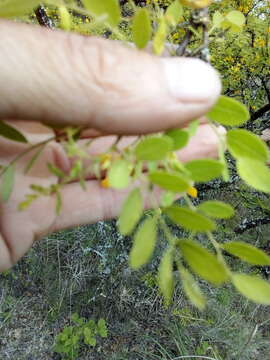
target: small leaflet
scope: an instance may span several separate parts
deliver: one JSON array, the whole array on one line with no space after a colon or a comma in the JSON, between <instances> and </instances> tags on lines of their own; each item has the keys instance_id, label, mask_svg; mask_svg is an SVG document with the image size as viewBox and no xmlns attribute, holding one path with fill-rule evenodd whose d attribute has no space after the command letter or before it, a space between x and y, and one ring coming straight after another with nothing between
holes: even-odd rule
<instances>
[{"instance_id":1,"label":"small leaflet","mask_svg":"<svg viewBox=\"0 0 270 360\"><path fill-rule=\"evenodd\" d=\"M143 49L147 45L151 38L152 31L151 22L149 14L149 12L145 9L142 8L137 11L135 16L133 20L133 25L132 30L133 40L136 45L138 49Z\"/></svg>"},{"instance_id":2,"label":"small leaflet","mask_svg":"<svg viewBox=\"0 0 270 360\"><path fill-rule=\"evenodd\" d=\"M196 208L201 211L207 216L219 219L227 219L233 216L234 216L234 210L231 205L225 203L220 201L206 201L202 203Z\"/></svg>"},{"instance_id":3,"label":"small leaflet","mask_svg":"<svg viewBox=\"0 0 270 360\"><path fill-rule=\"evenodd\" d=\"M266 253L259 249L251 245L244 242L238 241L232 241L221 245L224 250L233 255L240 258L242 260L254 265L269 266L270 264L270 258Z\"/></svg>"},{"instance_id":4,"label":"small leaflet","mask_svg":"<svg viewBox=\"0 0 270 360\"><path fill-rule=\"evenodd\" d=\"M270 305L270 285L268 282L257 276L242 274L232 274L232 280L233 284L239 292L247 298L255 302L256 303L266 305Z\"/></svg>"},{"instance_id":5,"label":"small leaflet","mask_svg":"<svg viewBox=\"0 0 270 360\"><path fill-rule=\"evenodd\" d=\"M198 309L202 311L205 307L206 303L206 300L199 286L189 271L183 268L180 270L180 274L183 285L183 288L186 295L193 305L197 307Z\"/></svg>"},{"instance_id":6,"label":"small leaflet","mask_svg":"<svg viewBox=\"0 0 270 360\"><path fill-rule=\"evenodd\" d=\"M174 288L173 271L173 249L169 248L170 249L167 249L163 255L158 271L158 282L160 290L165 300L165 303L168 304L172 301L171 300L173 293Z\"/></svg>"},{"instance_id":7,"label":"small leaflet","mask_svg":"<svg viewBox=\"0 0 270 360\"><path fill-rule=\"evenodd\" d=\"M173 142L171 138L167 136L151 136L149 137L143 138L138 144L135 149L135 154L138 160L154 161L159 160L163 160L173 148Z\"/></svg>"},{"instance_id":8,"label":"small leaflet","mask_svg":"<svg viewBox=\"0 0 270 360\"><path fill-rule=\"evenodd\" d=\"M230 98L226 96L220 96L217 102L207 115L211 120L226 126L239 126L243 124L248 121L249 117L249 112L247 108L241 103L234 99Z\"/></svg>"},{"instance_id":9,"label":"small leaflet","mask_svg":"<svg viewBox=\"0 0 270 360\"><path fill-rule=\"evenodd\" d=\"M0 136L2 136L10 140L16 141L18 142L27 143L27 140L23 134L18 131L18 130L6 123L0 120Z\"/></svg>"},{"instance_id":10,"label":"small leaflet","mask_svg":"<svg viewBox=\"0 0 270 360\"><path fill-rule=\"evenodd\" d=\"M25 1L19 0L11 0L7 1L1 1L0 4L0 17L4 17L8 18L13 17L17 17L25 15L31 12L39 5L40 5L40 0L29 0Z\"/></svg>"},{"instance_id":11,"label":"small leaflet","mask_svg":"<svg viewBox=\"0 0 270 360\"><path fill-rule=\"evenodd\" d=\"M129 184L131 177L130 178L131 169L131 165L128 161L121 159L120 160L116 160L112 165L108 173L108 182L110 187L117 189L122 189L126 188Z\"/></svg>"},{"instance_id":12,"label":"small leaflet","mask_svg":"<svg viewBox=\"0 0 270 360\"><path fill-rule=\"evenodd\" d=\"M237 167L237 171L240 177L250 186L258 190L266 193L270 193L270 171L269 167L264 164L260 161L255 160L248 158L242 158L237 161L236 165Z\"/></svg>"},{"instance_id":13,"label":"small leaflet","mask_svg":"<svg viewBox=\"0 0 270 360\"><path fill-rule=\"evenodd\" d=\"M8 201L10 197L14 186L15 178L15 165L12 165L8 166L2 176L1 189L1 195L2 201L6 202Z\"/></svg>"},{"instance_id":14,"label":"small leaflet","mask_svg":"<svg viewBox=\"0 0 270 360\"><path fill-rule=\"evenodd\" d=\"M156 242L157 230L157 222L155 218L147 218L142 224L137 231L134 237L133 245L131 250L129 260L130 266L134 269L138 269L149 261L153 253L155 246Z\"/></svg>"},{"instance_id":15,"label":"small leaflet","mask_svg":"<svg viewBox=\"0 0 270 360\"><path fill-rule=\"evenodd\" d=\"M82 0L82 2L86 9L94 16L100 17L99 16L107 15L107 21L110 26L115 27L119 24L121 17L121 12L118 0Z\"/></svg>"},{"instance_id":16,"label":"small leaflet","mask_svg":"<svg viewBox=\"0 0 270 360\"><path fill-rule=\"evenodd\" d=\"M137 187L129 194L122 207L119 219L118 220L118 228L121 234L123 235L127 235L131 233L138 222L143 213L143 199L140 191Z\"/></svg>"},{"instance_id":17,"label":"small leaflet","mask_svg":"<svg viewBox=\"0 0 270 360\"><path fill-rule=\"evenodd\" d=\"M242 129L236 129L228 131L227 136L227 140L228 148L231 154L236 158L241 158L245 157L260 161L265 162L269 159L269 151L267 146L264 141L262 141L260 137L256 135L249 131Z\"/></svg>"},{"instance_id":18,"label":"small leaflet","mask_svg":"<svg viewBox=\"0 0 270 360\"><path fill-rule=\"evenodd\" d=\"M189 187L189 181L183 176L177 173L168 173L165 171L154 171L149 174L149 179L153 184L157 185L163 189L173 192L182 192L186 191Z\"/></svg>"},{"instance_id":19,"label":"small leaflet","mask_svg":"<svg viewBox=\"0 0 270 360\"><path fill-rule=\"evenodd\" d=\"M193 160L185 164L185 167L190 173L191 178L196 182L207 182L216 178L222 176L222 175L224 168L224 164L221 162L217 160L211 159L200 159L196 160Z\"/></svg>"},{"instance_id":20,"label":"small leaflet","mask_svg":"<svg viewBox=\"0 0 270 360\"><path fill-rule=\"evenodd\" d=\"M229 279L228 272L224 264L219 261L216 256L215 256L196 242L192 240L184 240L179 240L178 245L183 256L185 260L194 273L195 273L204 279L215 285L219 285L225 282Z\"/></svg>"},{"instance_id":21,"label":"small leaflet","mask_svg":"<svg viewBox=\"0 0 270 360\"><path fill-rule=\"evenodd\" d=\"M215 230L216 225L214 222L203 215L197 212L187 208L183 208L176 205L174 205L164 209L164 213L169 216L169 218L177 224L188 230L196 232L206 232Z\"/></svg>"}]
</instances>

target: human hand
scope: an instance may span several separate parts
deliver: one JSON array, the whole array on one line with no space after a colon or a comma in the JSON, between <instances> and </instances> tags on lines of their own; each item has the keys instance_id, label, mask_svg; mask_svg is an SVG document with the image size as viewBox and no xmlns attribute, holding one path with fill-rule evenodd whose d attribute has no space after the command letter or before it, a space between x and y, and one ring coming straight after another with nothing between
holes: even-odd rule
<instances>
[{"instance_id":1,"label":"human hand","mask_svg":"<svg viewBox=\"0 0 270 360\"><path fill-rule=\"evenodd\" d=\"M50 138L55 133L44 124L64 126L81 126L100 136L89 149L89 154L97 154L105 152L117 135L126 135L121 144L129 143L137 135L158 132L173 128L186 126L188 122L205 114L215 102L220 92L220 83L216 72L208 65L196 59L159 58L143 52L128 48L116 42L92 37L85 37L2 20L0 26L1 37L0 50L0 83L2 88L0 100L0 118L8 122L22 132L28 140L29 144L20 144L0 137L0 164L6 165L31 145ZM57 178L50 173L46 163L52 163L67 173L72 163L67 157L60 143L51 141L46 145L41 155L28 173L24 173L25 167L33 155L32 151L17 162L15 187L8 202L0 204L0 271L5 270L19 260L36 240L53 231L110 218L117 216L123 201L130 189L119 191L102 188L93 174L86 182L86 192L82 191L80 184L75 182L65 185L62 191L62 211L58 217L55 213L55 197L43 197L33 202L27 210L18 212L18 205L29 191L29 186L34 183L47 187L57 182ZM217 139L214 131L202 120L196 136L192 138L188 146L177 153L181 160L186 161L196 158L213 157L217 155ZM145 208L150 204L145 194Z\"/></svg>"}]
</instances>

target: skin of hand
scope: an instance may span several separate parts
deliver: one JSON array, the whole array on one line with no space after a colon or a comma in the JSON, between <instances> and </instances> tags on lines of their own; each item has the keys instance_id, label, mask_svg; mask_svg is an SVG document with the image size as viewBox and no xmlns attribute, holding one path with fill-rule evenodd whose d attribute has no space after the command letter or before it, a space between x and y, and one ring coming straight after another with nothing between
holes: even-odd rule
<instances>
[{"instance_id":1,"label":"skin of hand","mask_svg":"<svg viewBox=\"0 0 270 360\"><path fill-rule=\"evenodd\" d=\"M44 124L66 126L79 125L100 135L89 148L89 153L94 154L104 153L117 135L124 135L123 146L137 135L159 132L172 128L183 127L190 121L204 115L216 101L220 93L221 87L218 75L213 68L197 59L169 58L160 58L145 52L132 49L117 42L94 37L87 37L56 31L52 31L35 26L6 21L0 21L1 40L0 45L0 83L2 88L0 100L0 118L20 130L28 138L29 144L22 144L0 137L0 164L6 165L29 146L49 138L55 133ZM7 269L17 262L27 251L35 241L54 231L83 224L116 217L120 210L123 201L130 190L118 191L102 188L93 175L86 182L86 192L75 182L65 185L62 191L62 211L58 217L55 213L55 197L42 197L24 211L17 211L18 204L25 198L31 184L39 184L46 187L58 181L48 170L47 163L52 163L67 172L71 165L60 143L50 142L29 172L25 174L24 169L34 152L29 153L17 162L15 184L12 194L8 202L0 204L0 271ZM187 148L177 153L181 160L186 161L196 158L213 157L217 155L217 137L209 125L202 121L196 136L192 138ZM145 208L149 206L147 195L145 195ZM223 134L224 128L218 129Z\"/></svg>"}]
</instances>

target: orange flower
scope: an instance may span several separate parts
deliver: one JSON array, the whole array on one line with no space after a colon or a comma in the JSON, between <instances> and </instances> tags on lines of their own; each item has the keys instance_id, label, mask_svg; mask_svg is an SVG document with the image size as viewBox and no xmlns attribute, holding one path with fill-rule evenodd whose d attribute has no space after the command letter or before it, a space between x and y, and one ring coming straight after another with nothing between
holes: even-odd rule
<instances>
[{"instance_id":1,"label":"orange flower","mask_svg":"<svg viewBox=\"0 0 270 360\"><path fill-rule=\"evenodd\" d=\"M108 178L107 177L103 179L100 184L101 184L101 187L106 188L110 188L110 186Z\"/></svg>"}]
</instances>

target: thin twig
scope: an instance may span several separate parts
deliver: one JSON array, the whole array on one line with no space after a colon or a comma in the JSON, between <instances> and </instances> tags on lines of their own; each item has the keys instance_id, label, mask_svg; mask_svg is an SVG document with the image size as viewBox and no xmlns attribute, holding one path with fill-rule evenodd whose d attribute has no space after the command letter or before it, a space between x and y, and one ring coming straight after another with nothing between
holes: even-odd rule
<instances>
[{"instance_id":1,"label":"thin twig","mask_svg":"<svg viewBox=\"0 0 270 360\"><path fill-rule=\"evenodd\" d=\"M33 150L43 145L45 145L51 141L55 140L57 138L54 136L44 141L34 145L24 151L18 155L6 166L4 168L0 173L0 178L2 177L5 172L6 172L9 167L13 165L24 156Z\"/></svg>"},{"instance_id":2,"label":"thin twig","mask_svg":"<svg viewBox=\"0 0 270 360\"><path fill-rule=\"evenodd\" d=\"M183 40L179 45L179 46L176 51L176 55L178 56L182 56L185 55L187 47L189 44L193 34L191 30L189 29L188 29Z\"/></svg>"}]
</instances>

